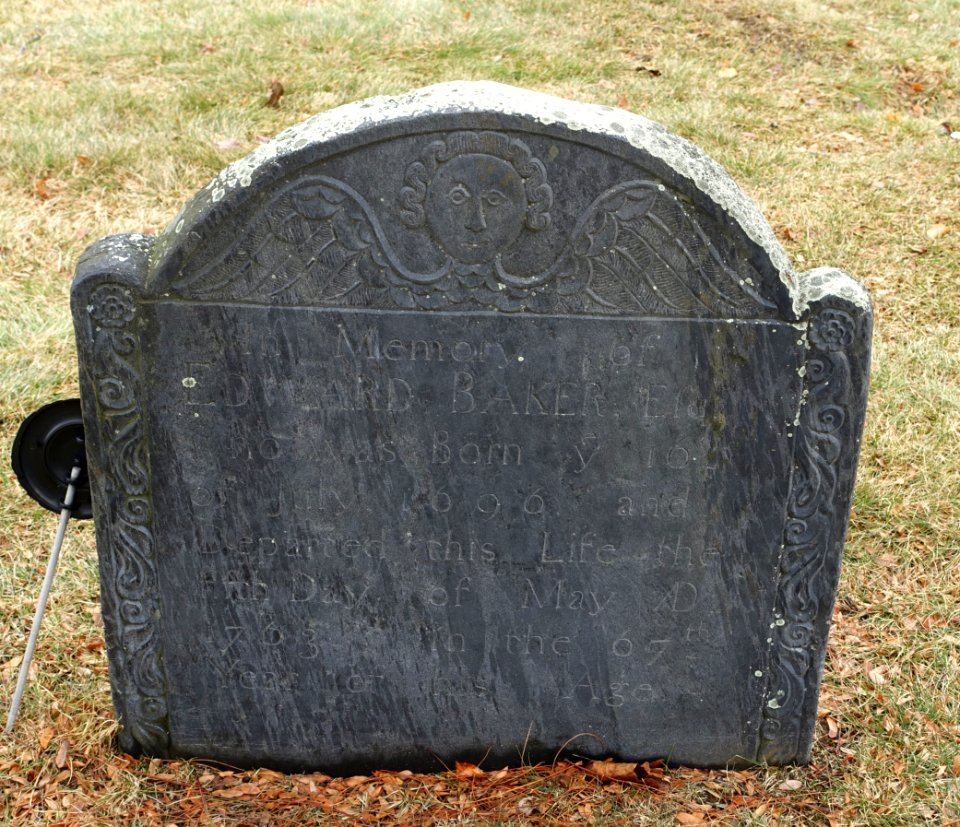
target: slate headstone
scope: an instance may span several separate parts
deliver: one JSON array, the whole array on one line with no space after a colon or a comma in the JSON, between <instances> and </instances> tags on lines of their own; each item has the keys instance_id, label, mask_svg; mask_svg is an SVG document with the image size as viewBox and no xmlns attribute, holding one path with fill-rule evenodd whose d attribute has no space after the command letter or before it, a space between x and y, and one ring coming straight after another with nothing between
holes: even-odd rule
<instances>
[{"instance_id":1,"label":"slate headstone","mask_svg":"<svg viewBox=\"0 0 960 827\"><path fill-rule=\"evenodd\" d=\"M807 761L865 408L872 311L863 288L836 269L795 273L766 223L723 170L690 144L639 116L488 83L455 83L341 107L293 128L223 171L156 237L117 235L91 246L78 266L73 296L111 682L124 748L159 756L203 756L234 764L349 772L380 767L440 768L439 761L487 759L487 766L569 753L709 765Z\"/></svg>"}]
</instances>

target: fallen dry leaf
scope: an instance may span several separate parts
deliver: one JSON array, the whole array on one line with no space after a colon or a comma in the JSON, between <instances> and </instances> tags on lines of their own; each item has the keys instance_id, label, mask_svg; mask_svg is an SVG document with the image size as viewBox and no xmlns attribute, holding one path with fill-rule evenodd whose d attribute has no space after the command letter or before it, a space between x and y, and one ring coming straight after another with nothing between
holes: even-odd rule
<instances>
[{"instance_id":1,"label":"fallen dry leaf","mask_svg":"<svg viewBox=\"0 0 960 827\"><path fill-rule=\"evenodd\" d=\"M21 654L0 665L0 669L5 675L10 676L15 672L20 665L23 659L23 655Z\"/></svg>"},{"instance_id":2,"label":"fallen dry leaf","mask_svg":"<svg viewBox=\"0 0 960 827\"><path fill-rule=\"evenodd\" d=\"M732 67L726 67L718 71L717 76L722 79L731 79L737 76L738 73L736 69Z\"/></svg>"},{"instance_id":3,"label":"fallen dry leaf","mask_svg":"<svg viewBox=\"0 0 960 827\"><path fill-rule=\"evenodd\" d=\"M639 778L637 771L638 765L634 762L615 762L609 760L605 761L594 761L587 763L584 767L585 771L592 775L604 780L616 781L637 782Z\"/></svg>"},{"instance_id":4,"label":"fallen dry leaf","mask_svg":"<svg viewBox=\"0 0 960 827\"><path fill-rule=\"evenodd\" d=\"M240 146L240 141L235 138L225 138L225 139L217 141L214 144L217 149L223 151L234 149Z\"/></svg>"},{"instance_id":5,"label":"fallen dry leaf","mask_svg":"<svg viewBox=\"0 0 960 827\"><path fill-rule=\"evenodd\" d=\"M678 823L685 825L699 825L705 823L705 820L702 814L698 813L677 813L675 817Z\"/></svg>"},{"instance_id":6,"label":"fallen dry leaf","mask_svg":"<svg viewBox=\"0 0 960 827\"><path fill-rule=\"evenodd\" d=\"M228 789L216 791L216 795L222 798L233 799L245 798L258 796L261 790L257 783L242 783Z\"/></svg>"},{"instance_id":7,"label":"fallen dry leaf","mask_svg":"<svg viewBox=\"0 0 960 827\"><path fill-rule=\"evenodd\" d=\"M779 789L787 791L792 791L800 789L802 786L802 781L798 779L789 779L780 784Z\"/></svg>"},{"instance_id":8,"label":"fallen dry leaf","mask_svg":"<svg viewBox=\"0 0 960 827\"><path fill-rule=\"evenodd\" d=\"M70 743L66 738L61 741L55 760L55 766L59 769L63 769L66 765L68 759L68 755Z\"/></svg>"},{"instance_id":9,"label":"fallen dry leaf","mask_svg":"<svg viewBox=\"0 0 960 827\"><path fill-rule=\"evenodd\" d=\"M278 109L281 98L285 92L283 85L278 79L271 80L269 91L265 104L265 106Z\"/></svg>"},{"instance_id":10,"label":"fallen dry leaf","mask_svg":"<svg viewBox=\"0 0 960 827\"><path fill-rule=\"evenodd\" d=\"M860 144L864 144L864 139L859 136L846 131L841 131L837 133L840 138L848 142Z\"/></svg>"},{"instance_id":11,"label":"fallen dry leaf","mask_svg":"<svg viewBox=\"0 0 960 827\"><path fill-rule=\"evenodd\" d=\"M954 756L952 763L952 770L954 775L960 777L960 753Z\"/></svg>"},{"instance_id":12,"label":"fallen dry leaf","mask_svg":"<svg viewBox=\"0 0 960 827\"><path fill-rule=\"evenodd\" d=\"M466 762L457 761L455 765L455 773L458 778L483 777L486 773L476 765Z\"/></svg>"},{"instance_id":13,"label":"fallen dry leaf","mask_svg":"<svg viewBox=\"0 0 960 827\"><path fill-rule=\"evenodd\" d=\"M926 230L926 236L931 240L935 240L947 234L950 228L942 223L938 223L933 225Z\"/></svg>"},{"instance_id":14,"label":"fallen dry leaf","mask_svg":"<svg viewBox=\"0 0 960 827\"><path fill-rule=\"evenodd\" d=\"M36 182L34 188L36 193L41 200L47 200L50 198L50 194L46 187L47 177L43 177Z\"/></svg>"},{"instance_id":15,"label":"fallen dry leaf","mask_svg":"<svg viewBox=\"0 0 960 827\"><path fill-rule=\"evenodd\" d=\"M53 727L46 727L38 734L38 744L41 751L46 749L55 734L55 731Z\"/></svg>"},{"instance_id":16,"label":"fallen dry leaf","mask_svg":"<svg viewBox=\"0 0 960 827\"><path fill-rule=\"evenodd\" d=\"M628 106L628 98L624 95L620 95L618 99L618 107L626 109Z\"/></svg>"}]
</instances>

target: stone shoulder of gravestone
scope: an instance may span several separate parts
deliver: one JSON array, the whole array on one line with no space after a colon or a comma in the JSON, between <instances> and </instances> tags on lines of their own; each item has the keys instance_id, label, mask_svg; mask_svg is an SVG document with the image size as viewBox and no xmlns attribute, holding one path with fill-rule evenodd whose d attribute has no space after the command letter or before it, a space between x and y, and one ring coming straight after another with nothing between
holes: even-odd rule
<instances>
[{"instance_id":1,"label":"stone shoulder of gravestone","mask_svg":"<svg viewBox=\"0 0 960 827\"><path fill-rule=\"evenodd\" d=\"M159 236L119 235L95 243L80 260L72 293L112 690L124 749L290 767L425 766L436 756L551 756L581 732L578 754L656 757L704 765L808 761L866 402L872 317L865 289L836 268L795 273L764 218L722 169L691 144L638 115L493 84L462 82L342 106L288 130L227 168L197 194ZM523 499L510 518L506 493L453 477L454 488L441 488L437 469L452 458L467 467L493 463ZM595 565L548 579L560 530L513 528L552 506L556 521ZM649 478L662 503L648 499L642 461L631 454L657 417L670 452ZM503 355L517 372L543 366L563 378L483 387L484 369ZM477 559L431 582L425 560L476 541ZM558 430L508 442L504 428L532 411ZM345 356L373 368L345 392L329 366ZM373 499L395 497L408 509L410 496L452 516L375 510ZM329 428L323 450L307 459L282 450L308 442L311 420ZM664 550L696 556L702 573L664 574ZM309 510L319 542L268 522L299 519ZM444 395L414 369L430 358L433 373L452 367ZM361 475L362 445L383 465L373 474ZM622 402L612 380L629 376L636 394ZM443 541L425 540L423 560L413 530L426 526ZM310 569L293 565L305 549L322 549ZM457 431L458 415L482 414L471 432ZM502 550L521 546L535 535L534 558ZM486 544L477 518L497 514ZM297 614L309 599L327 614ZM586 529L610 500L613 515ZM470 514L449 493L473 497ZM256 405L254 420L234 413Z\"/></svg>"}]
</instances>

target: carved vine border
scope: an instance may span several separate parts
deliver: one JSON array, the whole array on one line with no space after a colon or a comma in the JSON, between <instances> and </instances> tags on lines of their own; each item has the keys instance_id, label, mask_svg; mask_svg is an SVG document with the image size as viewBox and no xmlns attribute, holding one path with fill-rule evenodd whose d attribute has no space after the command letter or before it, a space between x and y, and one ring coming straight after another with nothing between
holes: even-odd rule
<instances>
[{"instance_id":1,"label":"carved vine border","mask_svg":"<svg viewBox=\"0 0 960 827\"><path fill-rule=\"evenodd\" d=\"M837 553L837 521L845 514L838 514L838 466L843 450L842 432L850 417L851 371L847 350L856 338L857 322L847 311L826 307L810 321L805 386L806 401L802 409L780 563L780 579L772 630L771 683L763 705L758 759L778 764L802 759L803 727L813 725L803 719L806 694L816 685L817 671L827 641L816 639L825 626L820 616L832 598L825 587L840 563L831 557Z\"/></svg>"},{"instance_id":2,"label":"carved vine border","mask_svg":"<svg viewBox=\"0 0 960 827\"><path fill-rule=\"evenodd\" d=\"M102 467L108 486L111 577L100 586L108 590L116 611L114 656L121 662L115 676L122 688L121 745L130 750L144 749L155 755L165 754L169 740L168 714L160 638L160 607L158 597L148 450L141 406L143 389L140 342L135 329L136 305L129 288L119 283L103 283L91 292L87 309L94 325L95 398L104 441Z\"/></svg>"}]
</instances>

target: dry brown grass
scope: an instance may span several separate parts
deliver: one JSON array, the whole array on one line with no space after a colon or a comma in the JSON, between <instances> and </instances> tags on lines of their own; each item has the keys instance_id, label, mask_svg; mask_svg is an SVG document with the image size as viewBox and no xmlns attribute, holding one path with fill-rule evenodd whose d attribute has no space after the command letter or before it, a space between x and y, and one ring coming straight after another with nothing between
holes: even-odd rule
<instances>
[{"instance_id":1,"label":"dry brown grass","mask_svg":"<svg viewBox=\"0 0 960 827\"><path fill-rule=\"evenodd\" d=\"M603 783L570 768L523 769L502 777L474 773L362 779L352 786L315 776L226 775L192 763L132 761L116 754L99 619L94 544L89 525L71 529L17 733L0 739L0 819L9 824L395 824L666 823L889 825L960 825L960 187L960 96L960 7L955 0L830 0L692 0L686 3L519 0L457 5L433 0L244 3L161 0L155 3L8 0L0 20L0 373L0 440L7 450L22 416L48 400L78 393L67 295L74 264L84 245L110 232L158 229L221 167L286 126L340 102L455 78L489 78L583 100L627 106L692 139L727 168L759 204L797 263L841 265L866 282L875 300L877 322L870 408L821 706L821 727L811 767L736 773L669 770L661 787ZM16 488L9 470L0 477L0 675L11 691L54 523ZM288 89L277 110L260 105L273 77Z\"/></svg>"}]
</instances>

